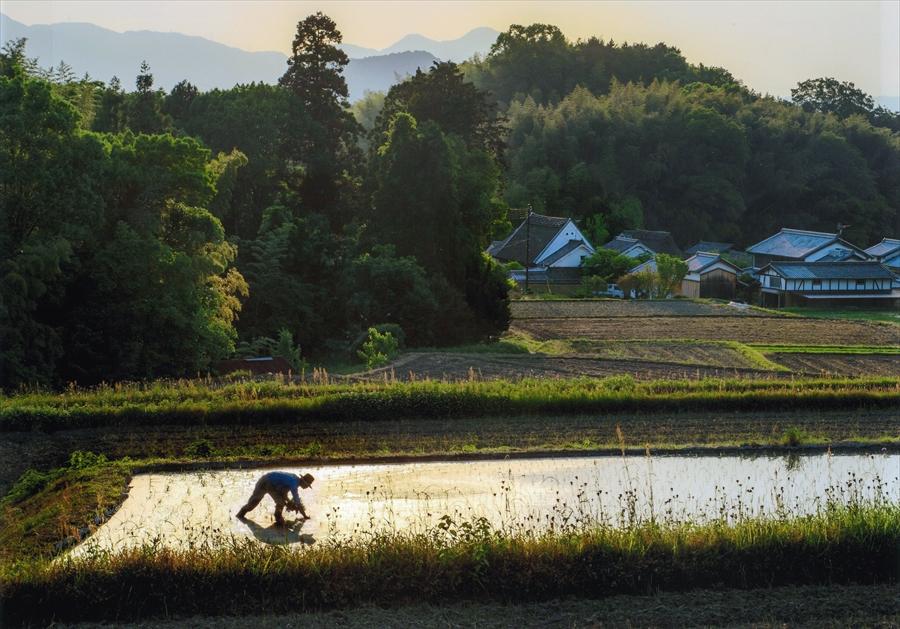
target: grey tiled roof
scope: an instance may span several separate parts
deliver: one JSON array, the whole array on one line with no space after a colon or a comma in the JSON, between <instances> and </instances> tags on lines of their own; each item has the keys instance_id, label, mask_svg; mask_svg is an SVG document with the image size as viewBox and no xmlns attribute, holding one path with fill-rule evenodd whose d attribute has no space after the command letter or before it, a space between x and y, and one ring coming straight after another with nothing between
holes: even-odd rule
<instances>
[{"instance_id":1,"label":"grey tiled roof","mask_svg":"<svg viewBox=\"0 0 900 629\"><path fill-rule=\"evenodd\" d=\"M638 239L624 237L620 235L607 243L602 246L602 248L616 251L621 253L638 243Z\"/></svg>"},{"instance_id":2,"label":"grey tiled roof","mask_svg":"<svg viewBox=\"0 0 900 629\"><path fill-rule=\"evenodd\" d=\"M888 254L900 249L900 239L884 238L881 242L866 249L865 252L873 256L880 257Z\"/></svg>"},{"instance_id":3,"label":"grey tiled roof","mask_svg":"<svg viewBox=\"0 0 900 629\"><path fill-rule=\"evenodd\" d=\"M675 242L670 233L666 231L640 230L624 230L621 235L630 238L636 239L656 253L664 253L681 257L682 251Z\"/></svg>"},{"instance_id":4,"label":"grey tiled roof","mask_svg":"<svg viewBox=\"0 0 900 629\"><path fill-rule=\"evenodd\" d=\"M524 265L533 264L536 256L549 244L559 231L571 219L560 217L555 217L533 214L515 229L510 236L495 247L493 243L489 249L489 253L498 259L508 261L514 260ZM526 252L532 259L526 261ZM526 226L530 220L530 230ZM529 240L530 235L530 245L525 241Z\"/></svg>"},{"instance_id":5,"label":"grey tiled roof","mask_svg":"<svg viewBox=\"0 0 900 629\"><path fill-rule=\"evenodd\" d=\"M784 278L799 279L891 279L894 274L877 261L846 261L844 262L774 262L767 265L773 270Z\"/></svg>"},{"instance_id":6,"label":"grey tiled roof","mask_svg":"<svg viewBox=\"0 0 900 629\"><path fill-rule=\"evenodd\" d=\"M683 251L686 254L693 254L703 252L720 253L728 251L733 248L733 243L728 243L708 241L701 241Z\"/></svg>"},{"instance_id":7,"label":"grey tiled roof","mask_svg":"<svg viewBox=\"0 0 900 629\"><path fill-rule=\"evenodd\" d=\"M753 245L747 249L749 253L780 256L791 258L801 258L813 251L837 239L837 234L784 228L776 234L767 238L760 242Z\"/></svg>"}]
</instances>

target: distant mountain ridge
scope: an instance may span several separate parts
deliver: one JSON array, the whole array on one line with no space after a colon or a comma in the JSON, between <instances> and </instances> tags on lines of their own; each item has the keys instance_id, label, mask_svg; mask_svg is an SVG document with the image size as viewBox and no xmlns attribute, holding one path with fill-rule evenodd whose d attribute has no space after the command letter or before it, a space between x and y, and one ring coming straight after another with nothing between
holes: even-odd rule
<instances>
[{"instance_id":1,"label":"distant mountain ridge","mask_svg":"<svg viewBox=\"0 0 900 629\"><path fill-rule=\"evenodd\" d=\"M42 67L56 66L62 59L73 68L78 77L87 72L93 77L107 82L116 75L128 89L133 89L133 81L143 60L150 64L155 86L168 90L185 78L203 91L216 88L227 89L237 84L256 82L275 83L285 70L287 57L281 52L250 52L196 36L150 31L128 31L120 33L88 23L64 23L28 26L0 13L0 43L23 37L27 38L26 55L37 58ZM456 40L437 42L418 35L407 36L382 52L350 45L344 47L352 58L345 71L351 101L361 98L366 90L383 91L419 69L427 69L435 61L464 59L489 48L497 33L491 29L476 29ZM404 48L405 42L423 44ZM490 43L484 44L490 35Z\"/></svg>"},{"instance_id":2,"label":"distant mountain ridge","mask_svg":"<svg viewBox=\"0 0 900 629\"><path fill-rule=\"evenodd\" d=\"M419 34L408 34L389 47L380 50L362 47L351 44L345 44L340 47L352 58L358 58L376 55L381 55L407 51L425 51L430 53L441 60L459 62L469 59L476 53L483 56L487 54L500 32L488 27L480 27L472 30L457 39L441 41L431 39Z\"/></svg>"}]
</instances>

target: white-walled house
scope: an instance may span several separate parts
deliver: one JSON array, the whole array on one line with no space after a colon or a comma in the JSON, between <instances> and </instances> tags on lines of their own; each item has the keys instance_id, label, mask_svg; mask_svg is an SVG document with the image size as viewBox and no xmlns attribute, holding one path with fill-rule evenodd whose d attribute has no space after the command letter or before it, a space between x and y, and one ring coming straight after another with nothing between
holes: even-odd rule
<instances>
[{"instance_id":1,"label":"white-walled house","mask_svg":"<svg viewBox=\"0 0 900 629\"><path fill-rule=\"evenodd\" d=\"M896 306L900 297L900 289L894 288L895 276L893 272L877 260L862 261L817 261L813 262L793 261L777 261L769 263L758 271L762 304L768 306L823 305L851 306L868 305L886 307Z\"/></svg>"},{"instance_id":2,"label":"white-walled house","mask_svg":"<svg viewBox=\"0 0 900 629\"><path fill-rule=\"evenodd\" d=\"M580 284L581 273L580 268L583 259L594 253L595 249L571 218L546 216L532 213L504 240L493 242L487 250L489 254L502 263L514 261L528 268L528 280L537 284ZM510 278L521 284L525 282L525 269L510 271Z\"/></svg>"}]
</instances>

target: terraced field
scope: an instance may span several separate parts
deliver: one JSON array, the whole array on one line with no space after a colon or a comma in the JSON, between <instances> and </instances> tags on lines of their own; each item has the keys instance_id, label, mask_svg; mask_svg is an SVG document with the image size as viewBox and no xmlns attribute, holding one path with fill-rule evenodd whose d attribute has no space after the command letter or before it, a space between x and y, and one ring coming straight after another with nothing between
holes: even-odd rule
<instances>
[{"instance_id":1,"label":"terraced field","mask_svg":"<svg viewBox=\"0 0 900 629\"><path fill-rule=\"evenodd\" d=\"M606 377L620 375L628 375L641 380L723 378L746 377L759 378L778 377L792 374L784 372L738 367L707 365L696 365L656 360L637 360L605 359L584 355L572 355L554 356L538 354L466 354L446 352L418 352L408 354L389 366L366 373L362 378L370 380L392 379L403 380L427 379L453 381L475 379L480 380L540 378Z\"/></svg>"},{"instance_id":2,"label":"terraced field","mask_svg":"<svg viewBox=\"0 0 900 629\"><path fill-rule=\"evenodd\" d=\"M750 316L734 317L684 316L652 316L648 317L564 318L535 318L515 319L510 329L524 333L540 341L560 339L615 340L637 339L643 340L678 339L711 340L729 340L744 343L787 343L833 345L877 345L900 346L900 327L890 324L860 321Z\"/></svg>"},{"instance_id":3,"label":"terraced field","mask_svg":"<svg viewBox=\"0 0 900 629\"><path fill-rule=\"evenodd\" d=\"M772 313L754 308L741 308L720 304L681 300L643 300L639 301L612 299L608 300L561 300L555 301L521 300L511 302L511 311L514 320L555 318L643 317L654 316L772 316Z\"/></svg>"},{"instance_id":4,"label":"terraced field","mask_svg":"<svg viewBox=\"0 0 900 629\"><path fill-rule=\"evenodd\" d=\"M891 376L900 375L900 356L894 355L870 355L802 353L777 353L767 355L770 359L796 372L801 372L813 375L874 376L880 375Z\"/></svg>"},{"instance_id":5,"label":"terraced field","mask_svg":"<svg viewBox=\"0 0 900 629\"><path fill-rule=\"evenodd\" d=\"M685 300L635 301L610 300L514 301L511 305L513 321L502 345L468 347L453 351L408 353L384 368L352 377L367 379L433 379L444 380L582 377L629 375L638 379L695 379L711 377L747 377L900 375L900 326L876 321L782 316L772 311ZM892 356L884 348L895 348Z\"/></svg>"}]
</instances>

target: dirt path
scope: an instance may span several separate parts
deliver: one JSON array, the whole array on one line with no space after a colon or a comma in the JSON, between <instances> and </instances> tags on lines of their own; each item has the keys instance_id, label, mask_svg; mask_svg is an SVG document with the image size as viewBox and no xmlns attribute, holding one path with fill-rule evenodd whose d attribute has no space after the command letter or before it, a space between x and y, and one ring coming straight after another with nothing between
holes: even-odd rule
<instances>
[{"instance_id":1,"label":"dirt path","mask_svg":"<svg viewBox=\"0 0 900 629\"><path fill-rule=\"evenodd\" d=\"M476 379L480 380L538 378L604 377L620 375L628 375L642 380L665 379L739 378L762 378L783 377L790 374L754 369L688 365L666 362L608 359L577 355L553 356L534 354L472 354L441 352L417 352L410 353L388 366L359 375L359 379L378 380L395 378L399 380L426 379L454 381Z\"/></svg>"}]
</instances>

